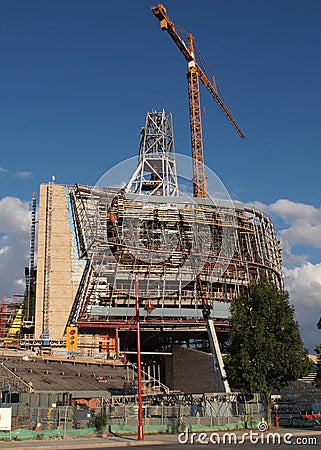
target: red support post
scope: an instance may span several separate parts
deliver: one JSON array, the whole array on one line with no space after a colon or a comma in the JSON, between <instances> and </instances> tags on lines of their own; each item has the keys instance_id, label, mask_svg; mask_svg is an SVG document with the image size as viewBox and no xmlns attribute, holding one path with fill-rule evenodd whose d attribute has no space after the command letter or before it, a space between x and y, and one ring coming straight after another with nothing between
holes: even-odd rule
<instances>
[{"instance_id":1,"label":"red support post","mask_svg":"<svg viewBox=\"0 0 321 450\"><path fill-rule=\"evenodd\" d=\"M144 440L143 417L142 392L142 385L141 362L141 358L140 335L140 331L139 308L139 293L138 278L138 274L135 274L135 283L136 299L135 312L137 345L137 365L138 387L138 441Z\"/></svg>"},{"instance_id":2,"label":"red support post","mask_svg":"<svg viewBox=\"0 0 321 450\"><path fill-rule=\"evenodd\" d=\"M275 409L275 425L277 428L280 427L280 424L278 411L278 407L276 404Z\"/></svg>"}]
</instances>

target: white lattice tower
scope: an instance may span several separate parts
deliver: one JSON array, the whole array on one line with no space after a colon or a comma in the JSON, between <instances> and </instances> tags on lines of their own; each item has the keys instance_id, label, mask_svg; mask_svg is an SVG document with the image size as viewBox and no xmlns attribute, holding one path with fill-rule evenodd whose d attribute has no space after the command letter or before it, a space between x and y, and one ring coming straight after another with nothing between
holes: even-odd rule
<instances>
[{"instance_id":1,"label":"white lattice tower","mask_svg":"<svg viewBox=\"0 0 321 450\"><path fill-rule=\"evenodd\" d=\"M167 117L164 110L160 112L152 111L147 114L145 127L141 130L140 147L137 167L126 187L126 192L133 192L138 194L151 195L178 196L178 185L176 169L172 116L170 113Z\"/></svg>"}]
</instances>

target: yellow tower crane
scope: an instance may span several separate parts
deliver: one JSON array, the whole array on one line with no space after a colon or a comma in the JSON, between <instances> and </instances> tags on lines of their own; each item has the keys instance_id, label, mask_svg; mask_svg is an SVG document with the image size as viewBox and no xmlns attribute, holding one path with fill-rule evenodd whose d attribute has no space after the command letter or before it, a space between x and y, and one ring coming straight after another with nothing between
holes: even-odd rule
<instances>
[{"instance_id":1,"label":"yellow tower crane","mask_svg":"<svg viewBox=\"0 0 321 450\"><path fill-rule=\"evenodd\" d=\"M210 93L238 133L244 140L245 136L226 104L219 95L215 81L212 82L196 60L194 49L195 44L193 35L188 33L188 45L177 31L173 22L168 18L166 9L164 5L160 4L151 8L153 12L160 22L161 29L167 31L184 56L188 63L188 73L187 71L189 105L191 138L193 169L193 191L194 197L207 197L207 189L204 162L204 153L202 133L202 125L200 99L200 88L199 79Z\"/></svg>"}]
</instances>

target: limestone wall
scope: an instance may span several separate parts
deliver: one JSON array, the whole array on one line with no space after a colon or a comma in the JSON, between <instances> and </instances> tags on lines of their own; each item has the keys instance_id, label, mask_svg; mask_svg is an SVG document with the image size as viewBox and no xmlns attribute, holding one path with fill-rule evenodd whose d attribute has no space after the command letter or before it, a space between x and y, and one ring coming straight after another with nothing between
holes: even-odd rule
<instances>
[{"instance_id":1,"label":"limestone wall","mask_svg":"<svg viewBox=\"0 0 321 450\"><path fill-rule=\"evenodd\" d=\"M62 338L77 290L84 265L82 261L78 261L77 252L72 230L72 222L68 207L68 188L62 185L50 184L41 184L40 189L39 204L38 227L37 272L35 323L35 338L40 338L43 332L44 310L45 298L47 298L49 306L48 322L49 326L49 338L54 340ZM48 277L46 283L46 272Z\"/></svg>"}]
</instances>

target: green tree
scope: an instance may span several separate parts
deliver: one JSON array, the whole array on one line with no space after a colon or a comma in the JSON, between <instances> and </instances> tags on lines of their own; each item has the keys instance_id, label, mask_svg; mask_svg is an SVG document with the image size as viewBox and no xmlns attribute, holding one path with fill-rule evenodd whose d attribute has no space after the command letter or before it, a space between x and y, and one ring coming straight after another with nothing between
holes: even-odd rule
<instances>
[{"instance_id":1,"label":"green tree","mask_svg":"<svg viewBox=\"0 0 321 450\"><path fill-rule=\"evenodd\" d=\"M102 413L97 414L94 419L94 424L96 428L98 433L102 433L104 430L108 422L108 418L106 414L107 413L100 412Z\"/></svg>"},{"instance_id":2,"label":"green tree","mask_svg":"<svg viewBox=\"0 0 321 450\"><path fill-rule=\"evenodd\" d=\"M287 292L279 289L272 283L265 278L258 282L251 282L248 287L243 288L238 298L232 302L230 310L230 320L231 330L229 338L229 348L225 363L228 379L232 387L239 390L245 394L252 394L256 392L261 392L265 394L268 423L271 427L271 394L273 390L279 390L290 385L294 381L307 374L311 371L311 364L307 352L303 347L298 324L294 318L294 307L289 304L289 297Z\"/></svg>"}]
</instances>

